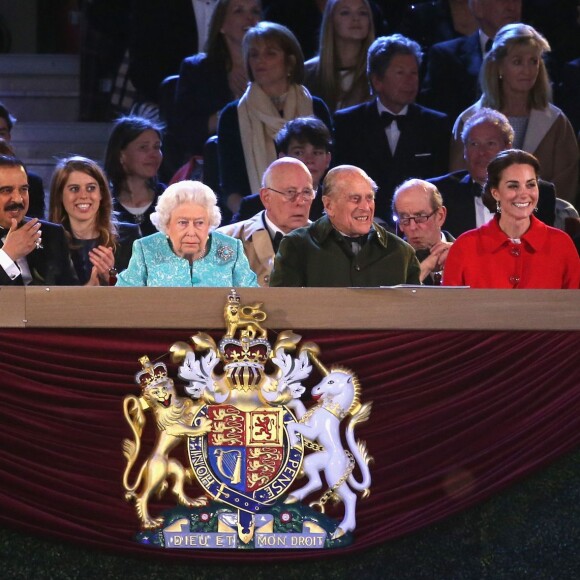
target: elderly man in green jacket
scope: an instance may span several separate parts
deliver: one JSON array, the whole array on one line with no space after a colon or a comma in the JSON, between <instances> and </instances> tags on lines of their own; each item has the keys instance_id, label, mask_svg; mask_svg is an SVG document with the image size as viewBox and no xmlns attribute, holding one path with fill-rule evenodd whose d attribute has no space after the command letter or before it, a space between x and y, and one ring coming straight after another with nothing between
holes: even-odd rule
<instances>
[{"instance_id":1,"label":"elderly man in green jacket","mask_svg":"<svg viewBox=\"0 0 580 580\"><path fill-rule=\"evenodd\" d=\"M283 238L276 256L269 286L302 287L371 287L404 284L419 284L420 265L411 246L373 221L375 209L376 184L362 169L348 164L333 168L327 175L323 185L323 201L326 215L309 226L295 230Z\"/></svg>"}]
</instances>

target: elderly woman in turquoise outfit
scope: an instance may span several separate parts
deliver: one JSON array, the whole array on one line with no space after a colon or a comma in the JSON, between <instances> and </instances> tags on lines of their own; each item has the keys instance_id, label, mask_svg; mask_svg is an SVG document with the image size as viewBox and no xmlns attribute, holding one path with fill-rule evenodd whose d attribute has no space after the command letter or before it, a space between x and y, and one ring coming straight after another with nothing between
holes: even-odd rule
<instances>
[{"instance_id":1,"label":"elderly woman in turquoise outfit","mask_svg":"<svg viewBox=\"0 0 580 580\"><path fill-rule=\"evenodd\" d=\"M220 287L233 286L258 287L256 276L249 266L241 241L213 230L219 225L221 218L216 196L212 190L201 182L193 181L182 181L169 186L159 198L151 220L160 232L134 241L132 256L127 269L120 273L116 286L187 287L191 286Z\"/></svg>"}]
</instances>

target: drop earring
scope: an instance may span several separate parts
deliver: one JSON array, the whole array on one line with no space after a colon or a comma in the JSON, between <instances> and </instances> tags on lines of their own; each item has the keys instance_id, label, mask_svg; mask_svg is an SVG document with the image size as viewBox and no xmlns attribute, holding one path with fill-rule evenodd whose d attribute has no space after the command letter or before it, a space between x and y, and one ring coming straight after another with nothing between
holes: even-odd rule
<instances>
[{"instance_id":1,"label":"drop earring","mask_svg":"<svg viewBox=\"0 0 580 580\"><path fill-rule=\"evenodd\" d=\"M497 199L496 201L496 213L501 214L501 208L500 203Z\"/></svg>"}]
</instances>

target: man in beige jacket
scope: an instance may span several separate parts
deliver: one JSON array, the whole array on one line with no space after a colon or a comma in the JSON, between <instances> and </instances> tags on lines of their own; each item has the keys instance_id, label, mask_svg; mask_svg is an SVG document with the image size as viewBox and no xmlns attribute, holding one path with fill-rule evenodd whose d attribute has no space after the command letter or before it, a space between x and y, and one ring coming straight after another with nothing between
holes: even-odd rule
<instances>
[{"instance_id":1,"label":"man in beige jacket","mask_svg":"<svg viewBox=\"0 0 580 580\"><path fill-rule=\"evenodd\" d=\"M289 157L283 157L274 161L265 171L259 195L265 209L259 212L249 219L219 228L218 231L241 240L251 268L256 273L260 286L268 287L275 255L280 241L284 235L297 228L307 226L310 222L308 218L311 206L315 196L311 175L305 164L297 159Z\"/></svg>"}]
</instances>

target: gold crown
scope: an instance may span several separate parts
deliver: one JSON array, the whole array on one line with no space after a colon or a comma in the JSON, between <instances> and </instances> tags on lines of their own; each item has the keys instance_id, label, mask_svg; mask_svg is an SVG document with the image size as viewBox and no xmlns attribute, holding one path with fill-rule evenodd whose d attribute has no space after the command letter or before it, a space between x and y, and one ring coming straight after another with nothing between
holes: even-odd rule
<instances>
[{"instance_id":1,"label":"gold crown","mask_svg":"<svg viewBox=\"0 0 580 580\"><path fill-rule=\"evenodd\" d=\"M163 381L167 378L167 368L165 364L160 362L152 364L147 356L142 356L139 361L143 368L135 376L136 383L139 384L142 389L146 388Z\"/></svg>"},{"instance_id":2,"label":"gold crown","mask_svg":"<svg viewBox=\"0 0 580 580\"><path fill-rule=\"evenodd\" d=\"M237 293L237 291L233 288L232 287L231 292L228 296L228 303L231 304L239 305L240 303L240 297Z\"/></svg>"}]
</instances>

